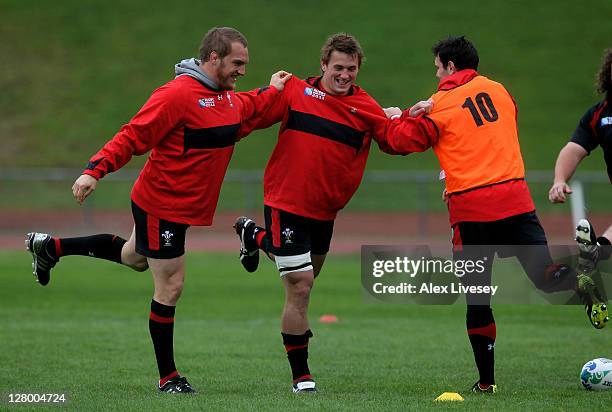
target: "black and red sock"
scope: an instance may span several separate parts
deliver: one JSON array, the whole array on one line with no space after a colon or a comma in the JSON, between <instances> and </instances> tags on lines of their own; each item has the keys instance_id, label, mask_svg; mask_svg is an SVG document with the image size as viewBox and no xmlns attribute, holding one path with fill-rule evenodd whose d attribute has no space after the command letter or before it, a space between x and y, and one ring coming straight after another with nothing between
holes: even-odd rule
<instances>
[{"instance_id":1,"label":"black and red sock","mask_svg":"<svg viewBox=\"0 0 612 412\"><path fill-rule=\"evenodd\" d=\"M253 236L256 244L258 248L268 255L269 255L272 246L270 238L267 232L264 228L257 226L254 230Z\"/></svg>"},{"instance_id":2,"label":"black and red sock","mask_svg":"<svg viewBox=\"0 0 612 412\"><path fill-rule=\"evenodd\" d=\"M96 234L98 235L70 238L53 238L53 241L48 243L48 251L58 258L69 255L78 255L89 256L121 263L121 252L126 240L118 236L110 234Z\"/></svg>"},{"instance_id":3,"label":"black and red sock","mask_svg":"<svg viewBox=\"0 0 612 412\"><path fill-rule=\"evenodd\" d=\"M296 382L308 379L312 379L308 366L308 350L309 338L313 336L312 331L308 330L302 335L294 335L282 333L283 341L292 372L293 382L296 383Z\"/></svg>"},{"instance_id":4,"label":"black and red sock","mask_svg":"<svg viewBox=\"0 0 612 412\"><path fill-rule=\"evenodd\" d=\"M466 319L466 323L468 335L473 351L475 360L479 373L479 383L483 385L490 385L495 384L494 371L494 351L496 335L496 327L491 307L486 306L468 305Z\"/></svg>"},{"instance_id":5,"label":"black and red sock","mask_svg":"<svg viewBox=\"0 0 612 412\"><path fill-rule=\"evenodd\" d=\"M155 352L160 378L160 388L167 381L173 377L178 375L174 361L173 346L173 334L175 306L167 306L152 300L151 303L151 309L149 323L149 329Z\"/></svg>"}]
</instances>

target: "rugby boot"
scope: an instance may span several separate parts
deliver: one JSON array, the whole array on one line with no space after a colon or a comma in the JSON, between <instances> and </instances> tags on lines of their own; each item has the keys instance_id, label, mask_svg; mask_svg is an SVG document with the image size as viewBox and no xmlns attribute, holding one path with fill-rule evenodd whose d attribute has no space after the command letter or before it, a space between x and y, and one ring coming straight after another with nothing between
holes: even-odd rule
<instances>
[{"instance_id":1,"label":"rugby boot","mask_svg":"<svg viewBox=\"0 0 612 412\"><path fill-rule=\"evenodd\" d=\"M576 228L575 237L579 250L578 264L577 271L580 273L589 275L595 270L597 262L599 258L599 247L593 227L587 219L581 219Z\"/></svg>"},{"instance_id":2,"label":"rugby boot","mask_svg":"<svg viewBox=\"0 0 612 412\"><path fill-rule=\"evenodd\" d=\"M315 381L311 379L304 379L293 384L293 393L314 393L318 392L317 390Z\"/></svg>"},{"instance_id":3,"label":"rugby boot","mask_svg":"<svg viewBox=\"0 0 612 412\"><path fill-rule=\"evenodd\" d=\"M164 383L164 385L158 387L159 392L166 393L176 393L183 394L192 393L190 394L196 393L195 389L190 385L185 377L175 376Z\"/></svg>"},{"instance_id":4,"label":"rugby boot","mask_svg":"<svg viewBox=\"0 0 612 412\"><path fill-rule=\"evenodd\" d=\"M482 385L478 382L477 382L471 387L471 392L478 393L484 393L493 394L497 392L497 385L493 384L489 385Z\"/></svg>"},{"instance_id":5,"label":"rugby boot","mask_svg":"<svg viewBox=\"0 0 612 412\"><path fill-rule=\"evenodd\" d=\"M247 272L253 273L257 269L259 262L259 249L256 243L255 237L254 237L256 225L253 220L242 215L241 217L237 218L233 227L240 239L241 244L240 251L240 262Z\"/></svg>"},{"instance_id":6,"label":"rugby boot","mask_svg":"<svg viewBox=\"0 0 612 412\"><path fill-rule=\"evenodd\" d=\"M586 313L592 325L597 329L601 329L605 327L609 320L609 315L606 302L602 298L597 286L592 278L584 274L577 274L577 292L585 304Z\"/></svg>"},{"instance_id":7,"label":"rugby boot","mask_svg":"<svg viewBox=\"0 0 612 412\"><path fill-rule=\"evenodd\" d=\"M50 253L47 246L52 240L51 236L43 233L31 232L26 235L25 245L27 250L32 254L33 260L32 266L33 270L33 274L37 281L39 283L43 286L47 285L50 280L50 270L55 266L59 259Z\"/></svg>"}]
</instances>

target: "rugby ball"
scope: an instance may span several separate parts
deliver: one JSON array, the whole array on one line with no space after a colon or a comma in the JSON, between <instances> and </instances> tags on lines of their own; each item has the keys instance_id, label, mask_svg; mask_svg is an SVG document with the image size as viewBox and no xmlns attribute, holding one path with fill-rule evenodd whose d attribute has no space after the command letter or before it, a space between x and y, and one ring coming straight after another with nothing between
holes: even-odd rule
<instances>
[{"instance_id":1,"label":"rugby ball","mask_svg":"<svg viewBox=\"0 0 612 412\"><path fill-rule=\"evenodd\" d=\"M590 390L595 390L599 391L612 389L612 360L604 358L597 358L586 363L583 367L580 376L581 382L585 389Z\"/></svg>"}]
</instances>

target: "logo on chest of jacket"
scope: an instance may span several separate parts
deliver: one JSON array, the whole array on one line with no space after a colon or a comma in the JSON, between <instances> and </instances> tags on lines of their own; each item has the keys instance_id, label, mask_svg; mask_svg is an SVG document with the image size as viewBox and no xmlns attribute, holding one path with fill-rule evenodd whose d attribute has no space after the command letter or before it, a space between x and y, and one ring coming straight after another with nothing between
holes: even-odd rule
<instances>
[{"instance_id":1,"label":"logo on chest of jacket","mask_svg":"<svg viewBox=\"0 0 612 412\"><path fill-rule=\"evenodd\" d=\"M310 87L306 87L304 90L304 95L312 97L321 100L325 100L326 93L323 92L315 88Z\"/></svg>"},{"instance_id":2,"label":"logo on chest of jacket","mask_svg":"<svg viewBox=\"0 0 612 412\"><path fill-rule=\"evenodd\" d=\"M198 103L201 108L214 107L215 105L215 98L203 98L198 100Z\"/></svg>"},{"instance_id":3,"label":"logo on chest of jacket","mask_svg":"<svg viewBox=\"0 0 612 412\"><path fill-rule=\"evenodd\" d=\"M601 119L601 126L603 126L612 125L612 117L605 117Z\"/></svg>"}]
</instances>

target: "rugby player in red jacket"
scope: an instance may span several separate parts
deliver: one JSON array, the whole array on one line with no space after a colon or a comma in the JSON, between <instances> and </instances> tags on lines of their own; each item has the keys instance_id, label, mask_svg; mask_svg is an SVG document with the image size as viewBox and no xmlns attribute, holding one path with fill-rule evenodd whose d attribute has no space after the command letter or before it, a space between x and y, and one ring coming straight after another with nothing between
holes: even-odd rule
<instances>
[{"instance_id":1,"label":"rugby player in red jacket","mask_svg":"<svg viewBox=\"0 0 612 412\"><path fill-rule=\"evenodd\" d=\"M134 156L152 151L132 190L132 211L135 223L131 236L127 241L115 235L105 234L75 238L54 238L44 233L29 233L25 244L34 257L34 274L40 284L45 285L49 282L51 269L63 255L84 255L110 260L141 271L151 268L155 288L151 306L149 326L160 376L159 391L171 393L186 393L194 391L186 379L178 374L173 355L173 331L175 307L183 288L184 278L184 247L187 228L192 225L211 226L221 186L236 140L247 133L239 132L242 124L265 112L277 97L291 75L281 70L272 76L270 86L246 93L233 93L237 78L244 75L249 58L246 38L234 28L212 28L203 39L200 49L200 59L184 60L175 66L176 78L156 90L136 115L97 153L91 158L86 169L73 185L73 195L80 204L95 190L98 180L123 166Z\"/></svg>"},{"instance_id":2,"label":"rugby player in red jacket","mask_svg":"<svg viewBox=\"0 0 612 412\"><path fill-rule=\"evenodd\" d=\"M264 172L264 202L265 228L257 226L253 220L243 217L237 219L235 227L241 241L240 260L247 271L254 272L258 265L260 248L275 261L285 288L286 298L282 316L281 333L292 372L294 392L315 392L316 386L307 364L309 339L312 335L307 316L310 294L315 278L320 272L330 245L336 215L348 202L358 187L364 171L372 138L376 139L381 149L392 154L397 153L384 139L372 133L376 119L384 119L385 115L381 107L362 89L354 84L364 55L355 37L344 34L337 34L330 37L322 48L321 63L322 76L302 80L294 77L288 81L282 94L271 106L265 115L243 125L245 133L254 128L264 128L281 121L278 141ZM415 115L420 108L415 105Z\"/></svg>"}]
</instances>

